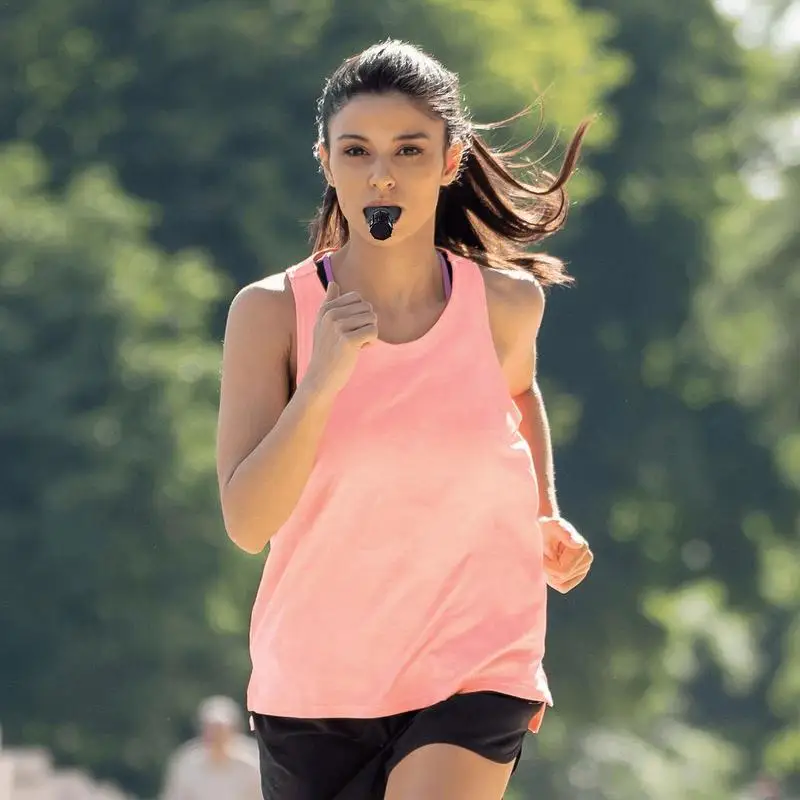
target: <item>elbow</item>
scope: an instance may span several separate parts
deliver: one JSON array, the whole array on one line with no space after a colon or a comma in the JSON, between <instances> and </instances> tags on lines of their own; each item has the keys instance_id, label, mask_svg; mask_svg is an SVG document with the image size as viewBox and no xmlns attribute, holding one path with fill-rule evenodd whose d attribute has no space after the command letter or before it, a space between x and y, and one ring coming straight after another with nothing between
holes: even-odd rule
<instances>
[{"instance_id":1,"label":"elbow","mask_svg":"<svg viewBox=\"0 0 800 800\"><path fill-rule=\"evenodd\" d=\"M240 531L236 531L226 524L226 529L230 540L241 550L250 555L257 555L264 551L267 542L245 534Z\"/></svg>"},{"instance_id":2,"label":"elbow","mask_svg":"<svg viewBox=\"0 0 800 800\"><path fill-rule=\"evenodd\" d=\"M240 525L234 525L226 521L225 526L228 537L239 549L251 555L257 555L263 552L268 540L251 529Z\"/></svg>"},{"instance_id":3,"label":"elbow","mask_svg":"<svg viewBox=\"0 0 800 800\"><path fill-rule=\"evenodd\" d=\"M264 550L272 534L265 530L265 526L250 519L245 515L234 511L231 503L227 502L223 491L222 502L222 512L225 529L229 539L240 549L251 555L258 555Z\"/></svg>"}]
</instances>

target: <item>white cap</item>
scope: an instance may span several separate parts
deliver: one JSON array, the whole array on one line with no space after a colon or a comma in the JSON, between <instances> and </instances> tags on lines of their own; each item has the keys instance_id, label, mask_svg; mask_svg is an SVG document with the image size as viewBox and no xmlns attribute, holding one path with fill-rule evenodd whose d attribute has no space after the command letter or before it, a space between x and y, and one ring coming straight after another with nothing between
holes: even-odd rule
<instances>
[{"instance_id":1,"label":"white cap","mask_svg":"<svg viewBox=\"0 0 800 800\"><path fill-rule=\"evenodd\" d=\"M242 721L242 713L237 703L230 698L223 696L213 696L203 700L198 709L198 718L201 725L218 724L226 725L232 728L240 728Z\"/></svg>"}]
</instances>

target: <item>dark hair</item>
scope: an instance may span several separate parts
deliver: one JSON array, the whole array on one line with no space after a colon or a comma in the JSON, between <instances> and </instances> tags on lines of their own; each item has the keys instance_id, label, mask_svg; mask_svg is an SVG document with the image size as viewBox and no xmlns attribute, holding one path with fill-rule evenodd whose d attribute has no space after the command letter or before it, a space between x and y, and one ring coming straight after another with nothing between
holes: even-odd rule
<instances>
[{"instance_id":1,"label":"dark hair","mask_svg":"<svg viewBox=\"0 0 800 800\"><path fill-rule=\"evenodd\" d=\"M372 93L398 92L424 104L427 109L445 122L446 147L459 140L465 147L457 180L440 191L435 232L435 244L486 266L515 267L529 271L544 285L571 283L563 262L547 255L530 252L527 248L564 227L569 204L564 186L574 170L588 121L580 125L568 148L559 173L555 177L535 163L513 161L531 145L530 141L508 153L492 149L476 131L496 129L520 118L525 112L493 125L473 125L463 103L458 76L416 46L390 39L346 60L327 80L317 108L318 143L329 147L328 130L331 118L355 96ZM327 185L319 211L309 227L314 251L341 247L349 237L347 221L341 211L334 188Z\"/></svg>"}]
</instances>

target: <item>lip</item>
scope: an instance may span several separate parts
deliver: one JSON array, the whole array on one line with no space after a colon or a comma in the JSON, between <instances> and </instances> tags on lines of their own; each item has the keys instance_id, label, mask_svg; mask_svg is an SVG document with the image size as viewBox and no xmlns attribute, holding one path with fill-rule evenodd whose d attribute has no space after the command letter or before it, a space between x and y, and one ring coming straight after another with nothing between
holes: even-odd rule
<instances>
[{"instance_id":1,"label":"lip","mask_svg":"<svg viewBox=\"0 0 800 800\"><path fill-rule=\"evenodd\" d=\"M386 200L384 201L377 201L371 202L365 205L363 209L373 209L383 207L392 207L400 209L402 211L404 207L399 204L390 200Z\"/></svg>"},{"instance_id":2,"label":"lip","mask_svg":"<svg viewBox=\"0 0 800 800\"><path fill-rule=\"evenodd\" d=\"M382 208L387 209L392 209L389 213L393 225L403 216L403 209L401 206L393 204L378 204L376 205L369 205L364 207L363 212L364 218L369 222L370 219L375 211Z\"/></svg>"}]
</instances>

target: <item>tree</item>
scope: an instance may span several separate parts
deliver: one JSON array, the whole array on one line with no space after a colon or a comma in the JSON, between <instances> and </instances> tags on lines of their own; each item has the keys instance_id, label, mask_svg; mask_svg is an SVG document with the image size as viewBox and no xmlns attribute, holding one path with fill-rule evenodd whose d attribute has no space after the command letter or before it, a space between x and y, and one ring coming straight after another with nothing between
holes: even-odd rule
<instances>
[{"instance_id":1,"label":"tree","mask_svg":"<svg viewBox=\"0 0 800 800\"><path fill-rule=\"evenodd\" d=\"M776 477L795 500L788 510L765 502L753 508L743 529L755 547L759 594L769 613L764 615L768 680L764 681L764 703L771 709L773 734L762 741L764 768L782 776L797 775L800 764L800 692L796 677L800 672L800 526L795 512L800 482L800 422L796 388L800 375L800 341L795 320L800 304L800 285L797 280L800 255L796 210L800 197L800 168L792 131L800 104L799 47L779 48L773 38L784 29L791 3L776 0L765 5L771 12L759 36L750 35L749 57L761 79L756 100L738 115L735 128L747 155L744 170L749 186L717 223L717 251L713 269L698 292L687 340L705 342L705 348L694 348L699 370L715 376L723 393L753 413L755 438L771 451Z\"/></svg>"},{"instance_id":2,"label":"tree","mask_svg":"<svg viewBox=\"0 0 800 800\"><path fill-rule=\"evenodd\" d=\"M563 702L568 718L624 727L651 739L652 718L683 712L685 723L721 733L745 753L757 753L775 720L763 711L764 666L757 638L767 607L752 568L758 551L744 533L753 509L769 507L785 520L794 500L782 488L768 453L752 433L752 415L724 394L709 373L698 377L696 360L683 349L682 334L692 314L694 295L712 270L717 221L738 189L742 153L730 123L751 91L748 57L734 39L732 26L709 3L679 2L653 7L621 0L585 0L583 7L613 12L620 26L613 42L634 64L631 81L609 98L620 127L612 148L589 155L588 166L605 180L600 194L578 209L561 247L578 276L578 290L553 299L544 334L541 365L558 392L571 396L579 423L557 456L563 501L599 549L593 575L579 600L593 609L583 620L572 616L570 604L555 606L549 663L567 688ZM592 658L575 658L575 640Z\"/></svg>"},{"instance_id":3,"label":"tree","mask_svg":"<svg viewBox=\"0 0 800 800\"><path fill-rule=\"evenodd\" d=\"M725 793L744 752L758 754L781 721L764 707L791 612L773 598L779 566L793 581L785 535L797 498L786 480L771 419L794 410L770 388L768 404L749 404L731 388L745 379L732 348L715 362L710 347L685 345L695 307L716 277L718 231L728 207L745 196L738 171L747 152L732 122L760 77L710 0L683 0L655 6L630 0L562 0L546 3L421 0L378 6L359 0L299 3L197 2L31 0L0 9L0 69L12 78L0 85L0 140L29 139L45 153L53 172L32 182L16 178L3 187L15 251L63 279L33 304L33 278L5 347L28 320L40 320L30 350L54 374L62 368L84 405L67 409L82 420L92 413L125 423L126 440L140 441L136 464L92 460L98 445L61 425L24 473L76 464L99 489L62 489L57 496L96 510L135 528L156 539L123 537L119 560L144 572L141 585L124 578L108 595L152 624L141 640L162 642L162 657L203 666L174 698L159 678L149 697L136 681L166 662L144 656L129 663L136 718L124 720L124 741L141 728L145 750L99 753L99 738L60 746L60 752L111 766L132 783L136 769L154 770L155 751L174 736L174 724L154 718L162 704L186 719L190 694L217 675L242 676L245 666L224 665L209 624L238 639L237 660L244 661L246 614L259 561L237 558L225 547L213 499L208 363L188 388L172 367L185 339L192 352L209 353L202 326L219 333L220 317L171 327L148 309L161 290L110 292L124 276L117 236L159 267L148 279L155 286L182 274L172 259L147 244L147 231L168 254L189 246L206 247L231 281L196 300L183 278L173 289L200 316L209 303L221 307L234 286L285 266L306 251L301 221L311 216L320 187L311 155L314 103L324 76L341 58L388 34L422 43L463 74L467 96L479 122L507 116L544 92L548 135L600 110L573 195L583 200L554 248L569 260L579 282L576 291L551 293L541 348L541 368L556 433L561 504L592 540L599 554L591 578L574 597L554 598L547 664L558 701L536 745L540 757L522 764L520 777L556 799L574 796L573 753L586 792L611 782L621 798L648 794L654 773L681 798L711 787ZM56 695L32 654L32 614L14 621L15 686L50 703L24 729L29 740L69 742L73 732L50 736L43 723ZM118 189L62 190L95 162L113 166L126 193L154 202L157 216L147 230L127 201L113 228L96 209L88 222L85 198L95 193L119 199ZM151 550L173 521L202 532L180 595L153 601L179 548ZM33 410L34 390L25 389L2 430L18 435L38 419L67 419L67 411ZM42 207L69 225L53 246L22 236ZM12 475L15 496L33 498L12 518L38 532L23 509L37 507L45 480ZM84 340L56 312L74 298L93 321ZM55 575L54 556L42 549L2 554ZM77 705L97 688L77 685L73 714L79 738L97 726ZM624 776L608 747L642 755ZM785 615L757 649L757 635L776 608ZM64 644L96 643L98 627L75 631ZM749 366L746 382L761 389L764 365ZM58 582L39 605L67 603ZM14 370L24 376L29 353L18 343ZM770 582L751 566L771 558ZM675 746L674 731L693 744L692 753ZM22 731L22 700L15 702L14 725ZM102 572L97 563L88 584L99 588ZM90 349L109 341L102 360ZM193 419L195 434L179 435Z\"/></svg>"},{"instance_id":4,"label":"tree","mask_svg":"<svg viewBox=\"0 0 800 800\"><path fill-rule=\"evenodd\" d=\"M586 114L601 110L603 91L624 76L624 62L599 48L609 28L604 14L579 14L571 0L522 7L514 0L497 0L487 16L484 3L443 0L414 0L389 6L354 0L333 4L319 0L254 5L248 1L163 3L158 0L121 0L112 4L86 0L60 5L54 0L35 0L0 11L0 65L13 79L0 88L0 139L23 136L40 146L53 163L57 184L92 162L112 164L127 192L158 204L163 214L153 233L167 250L199 245L212 253L217 264L239 284L289 265L306 251L304 221L310 220L322 188L312 155L315 103L326 75L344 57L386 36L406 38L428 47L452 67L464 71L466 88L478 116L490 119L514 112L536 99L538 87L556 86L548 113L550 124L574 126ZM604 122L593 133L599 142L609 131Z\"/></svg>"},{"instance_id":5,"label":"tree","mask_svg":"<svg viewBox=\"0 0 800 800\"><path fill-rule=\"evenodd\" d=\"M147 210L124 196L106 170L89 171L71 181L63 194L48 194L46 161L27 145L15 145L0 151L0 369L4 394L0 410L0 569L3 678L0 685L3 731L9 741L51 747L58 758L126 782L130 788L153 789L152 780L180 730L169 719L187 720L200 696L214 685L241 692L245 669L243 654L225 652L230 640L213 632L208 617L207 598L220 576L221 540L213 477L214 405L218 350L207 342L207 313L224 286L207 261L189 252L168 257L147 243Z\"/></svg>"}]
</instances>

